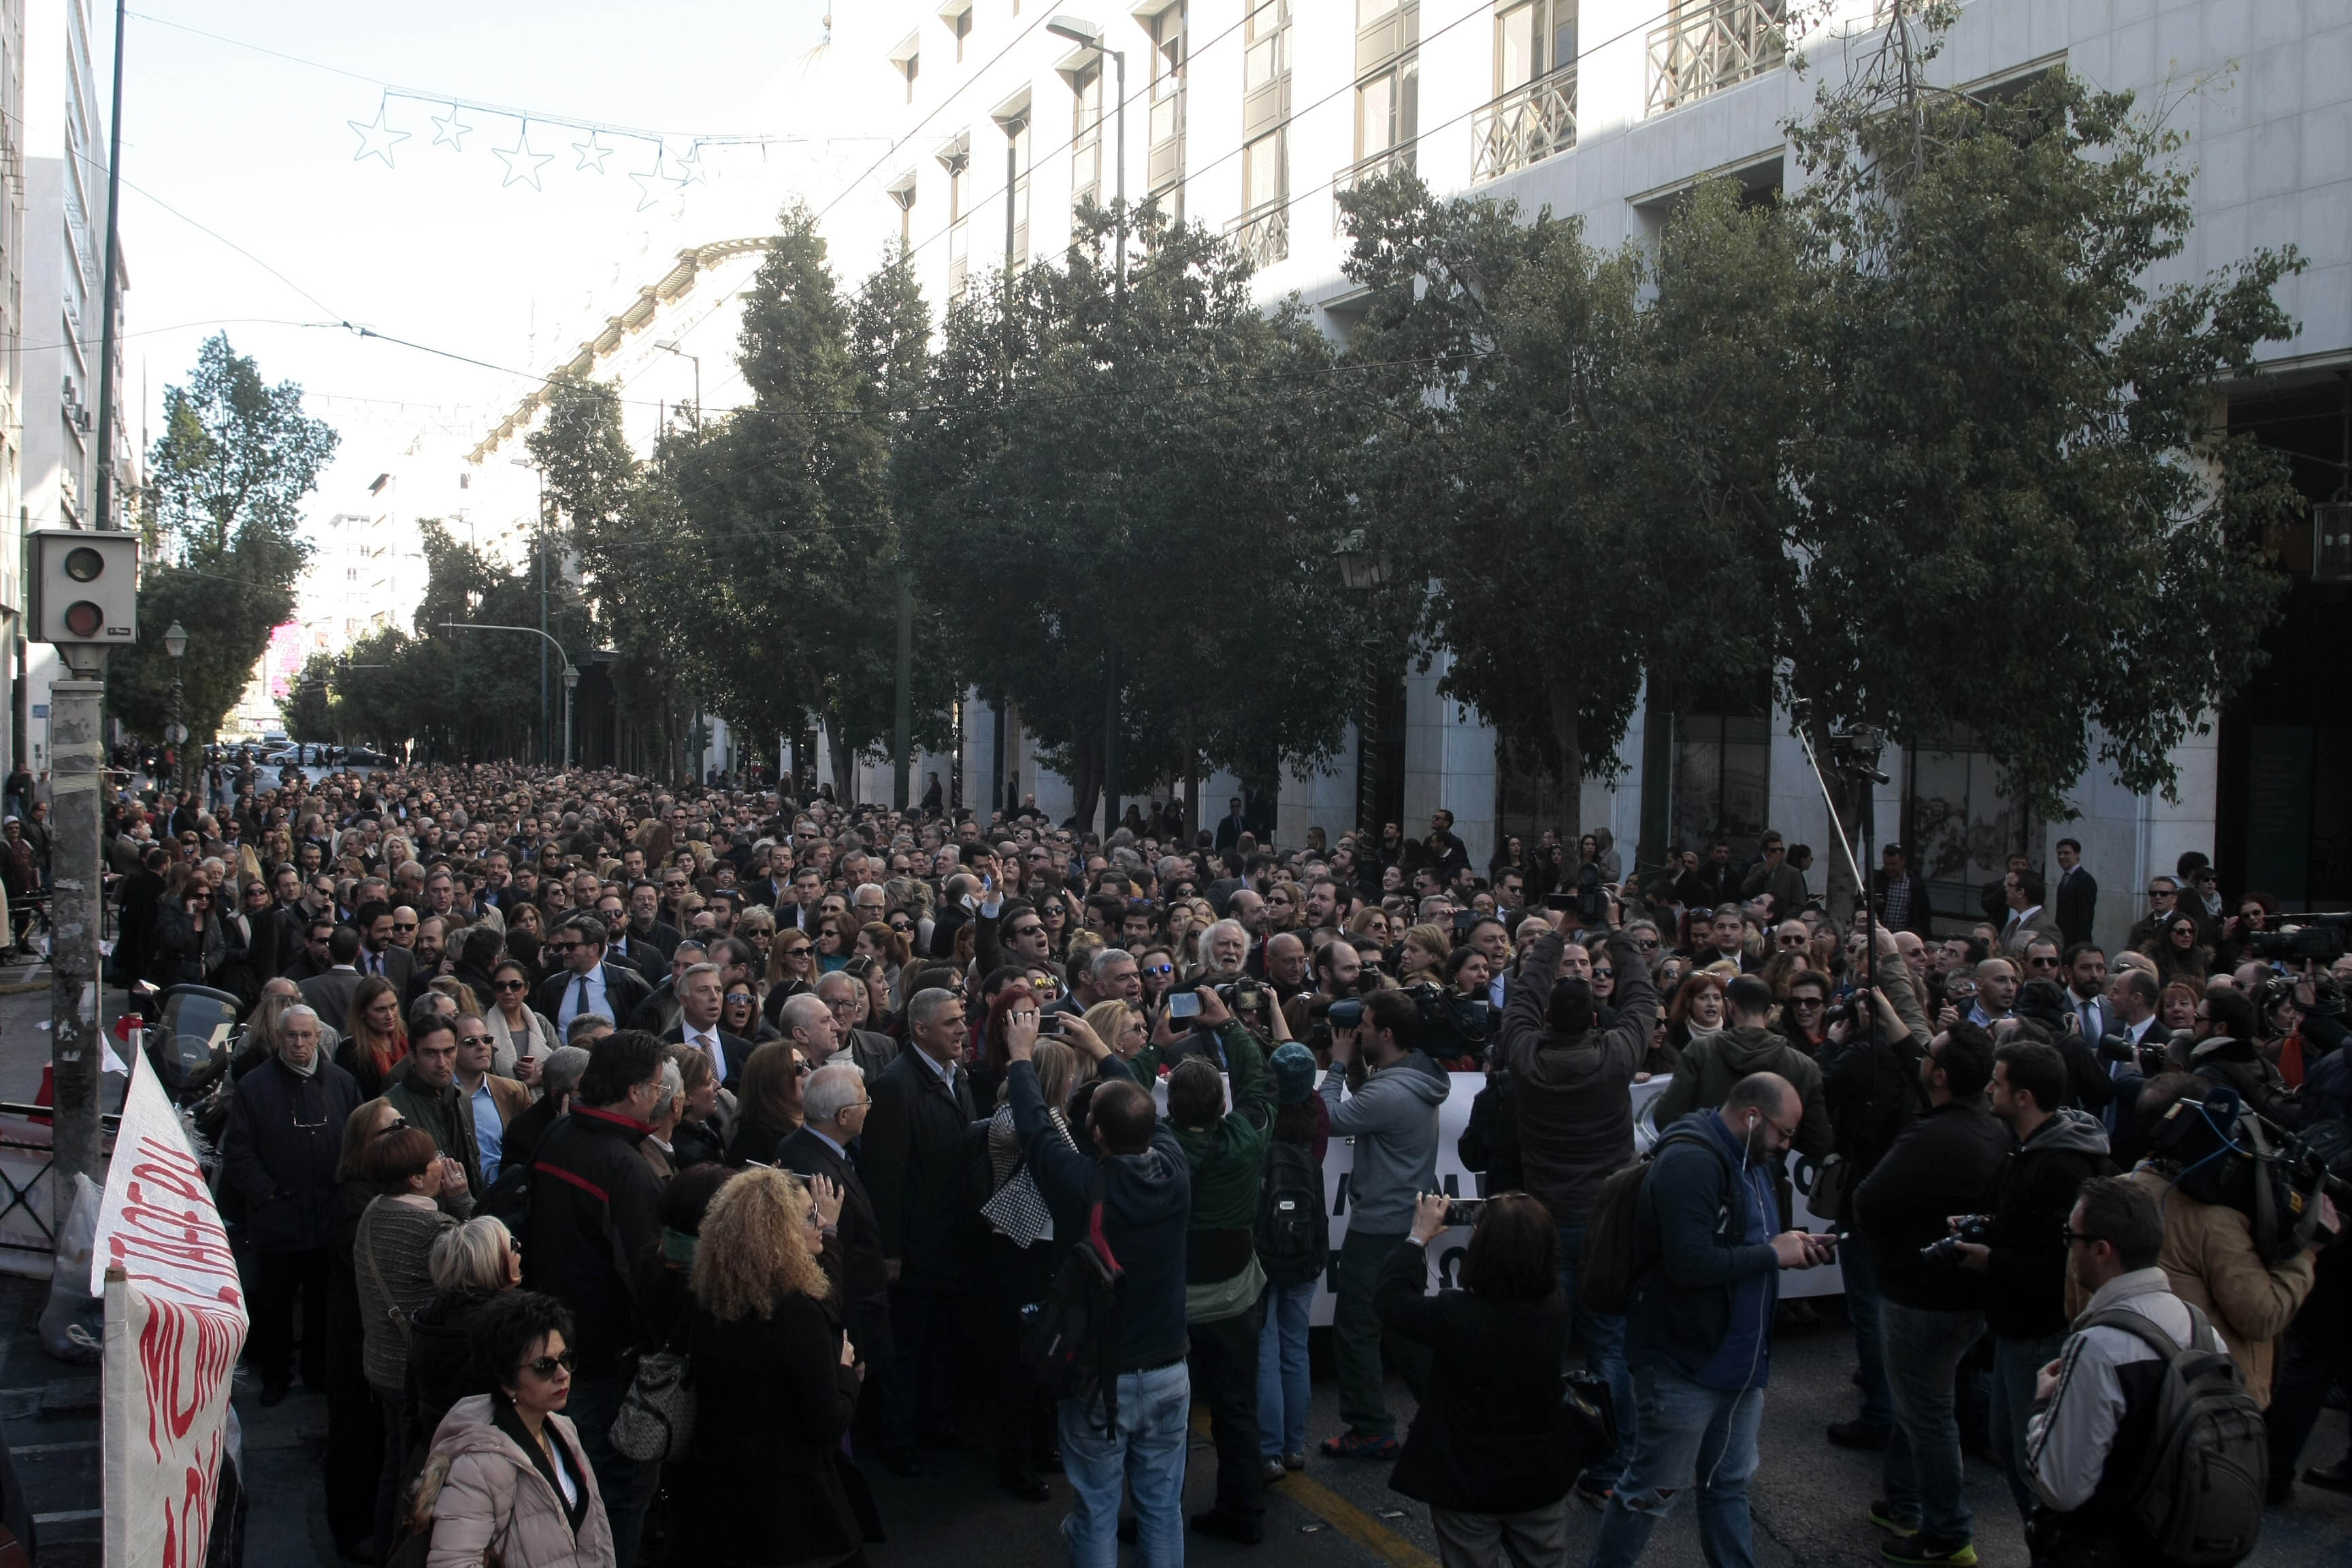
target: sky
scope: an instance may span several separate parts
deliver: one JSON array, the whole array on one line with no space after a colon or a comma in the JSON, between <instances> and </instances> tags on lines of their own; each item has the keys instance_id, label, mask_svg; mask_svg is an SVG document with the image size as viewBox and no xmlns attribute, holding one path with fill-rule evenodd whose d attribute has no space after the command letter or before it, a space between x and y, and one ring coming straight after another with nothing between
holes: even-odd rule
<instances>
[{"instance_id":1,"label":"sky","mask_svg":"<svg viewBox=\"0 0 2352 1568\"><path fill-rule=\"evenodd\" d=\"M534 383L526 374L563 359L688 247L772 230L775 211L803 192L821 200L882 157L886 142L860 135L854 108L835 101L821 48L828 0L665 0L659 5L416 1L402 6L143 0L125 26L121 231L130 289L125 300L127 389L153 438L166 385L185 376L205 337L224 331L270 382L297 381L344 441L311 506L323 518L423 434L484 431ZM788 144L701 147L702 181L687 186L628 177L656 171L656 142L458 107L457 145L434 143L456 100L662 134L660 172L674 174L698 136L806 137ZM727 404L732 366L721 330L680 345L701 355L705 403ZM631 395L677 402L693 395L693 367L672 359L641 375ZM112 7L90 0L100 103L108 96ZM334 323L349 321L441 353L363 339ZM362 137L351 121L408 134Z\"/></svg>"}]
</instances>

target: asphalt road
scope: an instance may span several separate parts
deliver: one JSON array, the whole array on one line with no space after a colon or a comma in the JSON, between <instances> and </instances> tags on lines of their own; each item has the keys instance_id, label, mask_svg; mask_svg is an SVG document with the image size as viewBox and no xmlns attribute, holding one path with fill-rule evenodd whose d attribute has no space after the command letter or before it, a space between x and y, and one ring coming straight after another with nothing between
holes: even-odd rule
<instances>
[{"instance_id":1,"label":"asphalt road","mask_svg":"<svg viewBox=\"0 0 2352 1568\"><path fill-rule=\"evenodd\" d=\"M1864 1517L1868 1501L1880 1493L1876 1458L1828 1447L1822 1428L1853 1413L1852 1341L1833 1300L1814 1323L1776 1330L1759 1469L1752 1487L1757 1556L1763 1568L1856 1568L1876 1562L1881 1535ZM33 1331L43 1300L38 1286L0 1279L0 1419L42 1529L42 1568L81 1568L98 1563L95 1370L65 1366L46 1357ZM1026 1504L993 1489L991 1456L977 1448L927 1457L926 1473L907 1481L867 1465L891 1537L868 1553L877 1568L967 1561L1004 1568L1058 1563L1065 1556L1057 1528L1068 1494L1057 1477L1048 1502ZM1436 1547L1424 1508L1387 1489L1388 1465L1326 1460L1316 1454L1307 1471L1269 1489L1266 1543L1254 1548L1193 1536L1187 1555L1199 1564L1297 1563L1307 1568L1383 1563L1406 1568L1434 1564ZM275 1410L258 1408L255 1385L240 1373L236 1391L249 1494L246 1562L265 1568L335 1561L324 1522L318 1466L324 1436L324 1400L299 1390ZM2270 1513L2255 1568L2341 1568L2352 1532L2352 1499L2303 1487L2293 1503ZM47 991L0 994L0 1100L29 1098L47 1054ZM2004 1483L1992 1461L1971 1455L1968 1477L1980 1558L1994 1568L2025 1568L2027 1557ZM1678 1506L1654 1536L1648 1561L1677 1564L1700 1561L1693 1509ZM1188 1513L1212 1501L1214 1461L1204 1436L1195 1435L1187 1487ZM1335 1385L1318 1374L1309 1447L1340 1430ZM1584 1563L1597 1536L1599 1515L1579 1505L1570 1510L1569 1563ZM2327 1413L2306 1460L2331 1460L2346 1450L2346 1415ZM1391 1402L1402 1421L1412 1405L1402 1383L1391 1380ZM0 985L33 977L19 970L0 970Z\"/></svg>"}]
</instances>

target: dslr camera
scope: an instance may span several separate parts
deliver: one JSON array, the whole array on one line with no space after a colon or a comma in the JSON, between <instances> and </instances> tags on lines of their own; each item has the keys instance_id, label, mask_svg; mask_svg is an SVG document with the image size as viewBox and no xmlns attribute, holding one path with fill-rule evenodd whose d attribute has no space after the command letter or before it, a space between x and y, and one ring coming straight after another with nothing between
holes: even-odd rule
<instances>
[{"instance_id":1,"label":"dslr camera","mask_svg":"<svg viewBox=\"0 0 2352 1568\"><path fill-rule=\"evenodd\" d=\"M1245 977L1217 985L1214 989L1217 995L1236 1016L1260 1014L1265 1009L1271 992L1256 980Z\"/></svg>"},{"instance_id":2,"label":"dslr camera","mask_svg":"<svg viewBox=\"0 0 2352 1568\"><path fill-rule=\"evenodd\" d=\"M1954 1234L1942 1237L1920 1249L1920 1258L1928 1262L1958 1263L1960 1256L1958 1247L1963 1244L1988 1245L1993 1221L1990 1215L1969 1215L1958 1218Z\"/></svg>"}]
</instances>

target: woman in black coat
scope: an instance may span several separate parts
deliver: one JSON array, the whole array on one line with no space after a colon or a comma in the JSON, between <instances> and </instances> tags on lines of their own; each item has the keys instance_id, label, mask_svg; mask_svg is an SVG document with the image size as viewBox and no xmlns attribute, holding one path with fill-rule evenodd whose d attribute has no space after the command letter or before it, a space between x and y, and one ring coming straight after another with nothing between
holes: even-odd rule
<instances>
[{"instance_id":1,"label":"woman in black coat","mask_svg":"<svg viewBox=\"0 0 2352 1568\"><path fill-rule=\"evenodd\" d=\"M819 1263L820 1233L811 1199L795 1177L756 1165L730 1179L714 1197L702 1223L690 1276L695 1307L688 1328L698 1411L687 1473L700 1562L734 1568L863 1563L865 1542L884 1539L870 1489L841 1445L855 1411L863 1373L845 1335L832 1285Z\"/></svg>"},{"instance_id":2,"label":"woman in black coat","mask_svg":"<svg viewBox=\"0 0 2352 1568\"><path fill-rule=\"evenodd\" d=\"M1376 1287L1375 1308L1386 1331L1430 1346L1435 1356L1427 1389L1390 1480L1391 1489L1428 1503L1445 1563L1559 1562L1566 1552L1566 1500L1580 1458L1562 1415L1559 1352L1570 1311L1557 1276L1557 1228L1539 1201L1513 1192L1488 1201L1473 1233L1460 1275L1466 1288L1425 1295L1427 1244L1444 1229L1448 1198L1424 1194L1417 1204L1409 1246L1394 1251Z\"/></svg>"}]
</instances>

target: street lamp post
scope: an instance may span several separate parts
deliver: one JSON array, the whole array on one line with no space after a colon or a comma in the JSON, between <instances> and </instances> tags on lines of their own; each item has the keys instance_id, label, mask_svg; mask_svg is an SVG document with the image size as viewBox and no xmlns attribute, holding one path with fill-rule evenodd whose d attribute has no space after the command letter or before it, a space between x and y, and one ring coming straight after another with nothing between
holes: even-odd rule
<instances>
[{"instance_id":1,"label":"street lamp post","mask_svg":"<svg viewBox=\"0 0 2352 1568\"><path fill-rule=\"evenodd\" d=\"M1057 15L1047 22L1046 31L1109 57L1115 64L1115 290L1120 321L1124 320L1125 245L1128 216L1125 191L1125 52L1108 47L1102 27L1076 15ZM1118 649L1115 645L1107 649L1104 672L1105 726L1103 779L1104 810L1103 841L1107 847L1118 826L1117 783L1119 730L1119 686Z\"/></svg>"},{"instance_id":2,"label":"street lamp post","mask_svg":"<svg viewBox=\"0 0 2352 1568\"><path fill-rule=\"evenodd\" d=\"M678 357L688 358L693 366L695 394L694 402L694 420L698 441L702 434L702 401L700 393L698 355L688 353L680 349L675 340L656 342L655 348Z\"/></svg>"},{"instance_id":3,"label":"street lamp post","mask_svg":"<svg viewBox=\"0 0 2352 1568\"><path fill-rule=\"evenodd\" d=\"M562 679L564 690L564 736L563 763L567 769L573 765L574 712L574 695L580 680L580 672L576 667L567 662L562 673Z\"/></svg>"},{"instance_id":4,"label":"street lamp post","mask_svg":"<svg viewBox=\"0 0 2352 1568\"><path fill-rule=\"evenodd\" d=\"M1380 831L1378 785L1378 675L1376 662L1381 654L1380 638L1369 639L1364 668L1359 755L1359 830L1377 835ZM1343 587L1352 593L1372 594L1387 584L1392 566L1388 552L1369 547L1364 530L1358 528L1347 537L1335 553Z\"/></svg>"},{"instance_id":5,"label":"street lamp post","mask_svg":"<svg viewBox=\"0 0 2352 1568\"><path fill-rule=\"evenodd\" d=\"M187 733L183 718L183 660L188 643L188 634L176 618L166 632L163 639L165 649L172 661L173 677L172 720L166 737L174 749L176 788L186 772L185 751Z\"/></svg>"}]
</instances>

